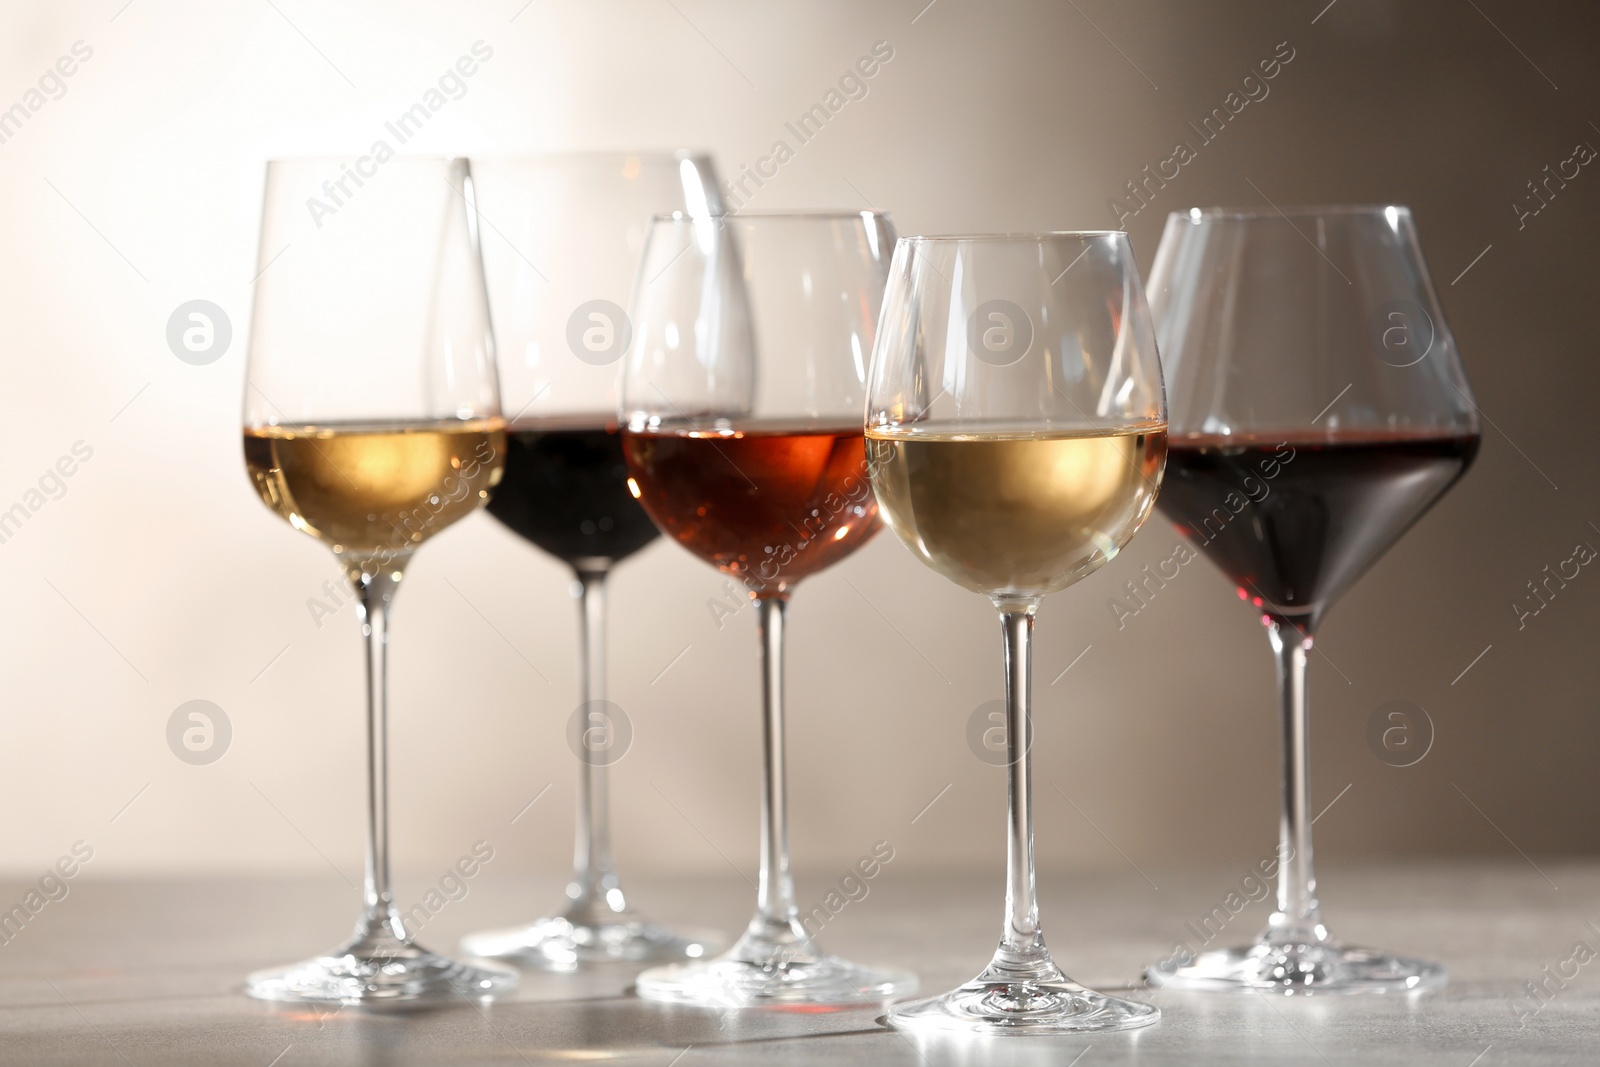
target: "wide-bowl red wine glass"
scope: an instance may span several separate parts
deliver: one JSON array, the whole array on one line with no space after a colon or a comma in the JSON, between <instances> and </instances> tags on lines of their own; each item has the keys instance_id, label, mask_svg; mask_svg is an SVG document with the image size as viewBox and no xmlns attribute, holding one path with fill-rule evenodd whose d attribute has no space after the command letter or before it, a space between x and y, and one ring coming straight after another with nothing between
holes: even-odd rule
<instances>
[{"instance_id":1,"label":"wide-bowl red wine glass","mask_svg":"<svg viewBox=\"0 0 1600 1067\"><path fill-rule=\"evenodd\" d=\"M1276 658L1283 731L1283 787L1276 909L1255 944L1178 955L1146 971L1151 983L1176 988L1278 994L1401 992L1439 987L1447 980L1443 966L1385 951L1340 945L1322 923L1312 862L1307 665L1317 627L1327 611L1465 472L1479 444L1479 416L1421 253L1411 213L1402 205L1249 211L1195 209L1169 216L1148 287L1169 396L1170 426L1167 477L1158 506L1234 584L1237 597L1258 613Z\"/></svg>"}]
</instances>

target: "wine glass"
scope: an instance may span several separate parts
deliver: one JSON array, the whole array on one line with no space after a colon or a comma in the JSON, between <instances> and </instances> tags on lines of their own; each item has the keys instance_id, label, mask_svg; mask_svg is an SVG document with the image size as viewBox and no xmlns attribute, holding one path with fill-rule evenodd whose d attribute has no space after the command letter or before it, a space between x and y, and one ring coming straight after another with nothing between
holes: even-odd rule
<instances>
[{"instance_id":1,"label":"wine glass","mask_svg":"<svg viewBox=\"0 0 1600 1067\"><path fill-rule=\"evenodd\" d=\"M799 919L789 867L784 751L783 642L786 603L797 582L852 553L877 531L877 510L867 478L860 413L865 399L865 372L894 234L887 216L874 212L659 217L651 227L635 301L635 336L623 379L624 448L632 483L647 512L670 538L742 583L755 606L763 668L764 738L760 871L756 914L737 943L720 957L648 970L636 980L641 997L731 1008L764 1005L834 1005L879 1002L915 987L910 975L861 967L824 953Z\"/></svg>"},{"instance_id":2,"label":"wine glass","mask_svg":"<svg viewBox=\"0 0 1600 1067\"><path fill-rule=\"evenodd\" d=\"M958 584L989 597L1000 615L1006 670L1008 785L1007 899L1002 938L990 965L972 981L945 995L893 1008L889 1024L914 1033L1041 1035L1134 1028L1158 1021L1158 1009L1090 991L1066 977L1046 949L1035 898L1031 756L1031 638L1035 612L1043 596L1073 584L1114 558L1148 517L1160 486L1166 437L1166 415L1153 330L1128 238L1121 231L905 238L896 249L872 362L865 431L872 481L885 521L922 562Z\"/></svg>"},{"instance_id":3,"label":"wine glass","mask_svg":"<svg viewBox=\"0 0 1600 1067\"><path fill-rule=\"evenodd\" d=\"M614 869L609 822L608 765L619 757L615 708L605 700L605 588L610 569L657 538L658 530L628 490L617 420L619 363L631 340L626 310L650 219L657 213L680 209L701 218L720 210L714 170L708 156L679 153L557 154L475 162L481 216L488 228L484 256L499 348L499 367L506 409L511 413L504 478L487 507L496 520L573 569L579 619L578 793L574 871L562 913L514 928L471 934L462 943L469 955L508 958L521 965L561 971L603 961L660 961L704 956L718 939L713 933L671 930L639 917Z\"/></svg>"},{"instance_id":4,"label":"wine glass","mask_svg":"<svg viewBox=\"0 0 1600 1067\"><path fill-rule=\"evenodd\" d=\"M1152 271L1151 300L1170 389L1172 432L1162 510L1234 583L1238 597L1258 611L1276 659L1284 737L1277 906L1260 938L1249 947L1183 953L1147 970L1151 983L1175 988L1285 994L1397 992L1442 986L1447 972L1438 964L1336 943L1321 921L1312 866L1306 667L1316 627L1329 607L1464 473L1479 445L1477 412L1421 254L1410 211L1401 205L1256 211L1200 210L1170 214Z\"/></svg>"},{"instance_id":5,"label":"wine glass","mask_svg":"<svg viewBox=\"0 0 1600 1067\"><path fill-rule=\"evenodd\" d=\"M245 464L262 501L288 523L330 547L352 589L366 645L368 830L363 909L351 939L323 957L248 976L247 992L261 999L374 1005L502 994L516 987L514 972L458 963L415 944L393 899L389 860L386 655L392 601L412 554L423 542L482 505L502 473L505 442L481 263L471 173L467 161L363 156L358 159L307 159L269 163L243 409Z\"/></svg>"}]
</instances>

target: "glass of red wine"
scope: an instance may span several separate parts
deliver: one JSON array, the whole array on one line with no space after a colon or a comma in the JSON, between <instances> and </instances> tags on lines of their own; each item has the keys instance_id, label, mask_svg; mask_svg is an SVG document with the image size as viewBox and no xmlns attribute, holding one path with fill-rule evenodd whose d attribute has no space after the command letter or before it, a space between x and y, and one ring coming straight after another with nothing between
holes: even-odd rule
<instances>
[{"instance_id":1,"label":"glass of red wine","mask_svg":"<svg viewBox=\"0 0 1600 1067\"><path fill-rule=\"evenodd\" d=\"M784 744L783 649L785 608L796 583L852 553L878 530L878 508L867 476L862 425L866 371L895 235L887 217L876 212L658 217L651 229L634 303L635 339L622 380L623 449L639 500L664 533L741 584L755 607L763 666L764 743L757 912L736 945L719 957L656 968L639 975L636 989L646 999L725 1007L871 1004L913 990L914 976L858 966L823 952L799 918L789 867Z\"/></svg>"},{"instance_id":2,"label":"glass of red wine","mask_svg":"<svg viewBox=\"0 0 1600 1067\"><path fill-rule=\"evenodd\" d=\"M1400 992L1441 987L1447 979L1443 966L1382 951L1345 946L1330 938L1317 905L1312 860L1306 669L1315 630L1330 606L1466 471L1480 443L1477 410L1421 253L1411 213L1402 205L1261 211L1193 210L1169 216L1148 286L1169 397L1170 430L1167 471L1158 507L1234 583L1238 597L1258 612L1276 658L1284 739L1277 901L1268 926L1252 946L1183 954L1146 971L1152 984L1182 989L1279 994Z\"/></svg>"},{"instance_id":3,"label":"glass of red wine","mask_svg":"<svg viewBox=\"0 0 1600 1067\"><path fill-rule=\"evenodd\" d=\"M504 475L487 508L505 527L572 568L580 618L579 703L566 725L580 766L574 870L563 912L521 927L470 934L462 944L469 953L553 971L612 961L653 962L704 956L720 938L705 932L675 931L645 920L634 910L614 868L609 826L608 769L626 750L619 709L605 698L605 587L610 570L657 538L656 528L630 492L616 419L620 362L631 341L631 326L625 309L652 216L680 209L697 218L720 210L716 178L709 157L682 152L646 154L558 154L476 162L485 267L497 341L500 379L509 419Z\"/></svg>"}]
</instances>

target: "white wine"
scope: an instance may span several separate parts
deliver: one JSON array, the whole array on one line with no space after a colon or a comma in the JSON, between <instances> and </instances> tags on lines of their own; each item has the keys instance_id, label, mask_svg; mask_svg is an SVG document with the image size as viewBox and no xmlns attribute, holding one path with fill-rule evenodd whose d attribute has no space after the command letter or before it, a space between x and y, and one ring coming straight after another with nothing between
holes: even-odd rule
<instances>
[{"instance_id":1,"label":"white wine","mask_svg":"<svg viewBox=\"0 0 1600 1067\"><path fill-rule=\"evenodd\" d=\"M248 427L244 432L245 463L262 500L290 524L330 545L334 551L355 561L387 560L409 552L423 541L482 505L502 474L506 449L503 422L499 419L392 426Z\"/></svg>"},{"instance_id":2,"label":"white wine","mask_svg":"<svg viewBox=\"0 0 1600 1067\"><path fill-rule=\"evenodd\" d=\"M868 428L866 438L872 483L885 521L923 562L963 586L992 596L1033 597L1056 591L1076 582L1115 556L1148 517L1156 498L1166 452L1166 424L1150 423L1113 431L1065 434L997 432L943 433L922 428L894 431Z\"/></svg>"}]
</instances>

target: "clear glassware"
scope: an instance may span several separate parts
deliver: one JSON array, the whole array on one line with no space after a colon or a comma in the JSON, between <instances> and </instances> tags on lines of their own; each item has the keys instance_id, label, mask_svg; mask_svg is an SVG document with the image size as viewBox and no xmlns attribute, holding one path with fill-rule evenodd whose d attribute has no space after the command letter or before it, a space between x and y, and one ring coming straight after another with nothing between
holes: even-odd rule
<instances>
[{"instance_id":1,"label":"clear glassware","mask_svg":"<svg viewBox=\"0 0 1600 1067\"><path fill-rule=\"evenodd\" d=\"M651 962L703 957L723 942L717 933L670 929L642 918L623 889L612 859L608 789L609 765L616 756L605 672L606 581L613 567L654 540L659 532L626 488L626 471L616 419L621 360L633 333L626 311L651 217L676 210L703 219L721 211L715 171L708 156L678 152L552 154L515 159L474 161L480 210L486 228L484 257L499 349L499 369L505 407L511 414L505 476L487 510L510 529L572 568L579 611L579 715L592 725L579 735L597 740L578 757L578 797L574 871L562 912L526 925L471 934L462 943L470 955L510 959L521 966L563 971L604 962Z\"/></svg>"},{"instance_id":2,"label":"clear glassware","mask_svg":"<svg viewBox=\"0 0 1600 1067\"><path fill-rule=\"evenodd\" d=\"M1153 330L1127 234L1119 232L903 238L895 252L871 368L865 427L872 481L885 520L917 558L952 581L989 597L999 612L1005 657L1008 756L1007 889L1002 939L987 969L951 993L891 1009L890 1025L911 1032L1034 1036L1135 1028L1158 1021L1157 1008L1096 993L1065 977L1046 947L1036 906L1031 761L1031 638L1036 609L1045 595L1073 584L1115 557L1149 516L1161 482L1167 418Z\"/></svg>"},{"instance_id":3,"label":"clear glassware","mask_svg":"<svg viewBox=\"0 0 1600 1067\"><path fill-rule=\"evenodd\" d=\"M1275 994L1402 992L1443 986L1447 973L1439 964L1337 943L1328 933L1318 908L1312 862L1307 666L1315 629L1326 611L1465 471L1478 447L1478 415L1452 339L1425 266L1410 212L1402 205L1249 211L1195 209L1170 215L1151 275L1150 292L1171 403L1171 439L1161 508L1235 584L1238 597L1258 611L1276 660L1283 727L1283 788L1276 909L1256 943L1167 961L1147 969L1150 983L1173 988Z\"/></svg>"},{"instance_id":4,"label":"clear glassware","mask_svg":"<svg viewBox=\"0 0 1600 1067\"><path fill-rule=\"evenodd\" d=\"M887 217L875 212L658 218L651 228L634 303L635 338L623 378L622 417L628 469L645 508L667 536L742 583L756 609L763 668L764 738L759 887L756 914L735 946L719 957L647 970L636 981L642 997L722 1007L843 1005L879 1002L914 989L914 976L855 965L823 952L798 916L789 866L784 740L783 643L786 603L797 581L851 553L877 531L877 511L867 479L861 423L866 371L894 233Z\"/></svg>"},{"instance_id":5,"label":"clear glassware","mask_svg":"<svg viewBox=\"0 0 1600 1067\"><path fill-rule=\"evenodd\" d=\"M491 997L515 989L514 972L460 963L416 944L392 895L389 856L386 659L392 600L412 554L422 542L481 506L501 473L505 443L480 255L471 171L465 159L368 158L308 159L269 163L243 404L244 449L247 468L264 503L292 525L330 546L353 591L366 646L368 831L363 906L353 937L327 955L247 977L248 994L266 1000L381 1005Z\"/></svg>"}]
</instances>

